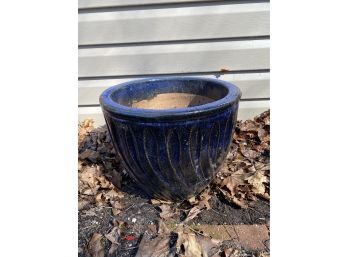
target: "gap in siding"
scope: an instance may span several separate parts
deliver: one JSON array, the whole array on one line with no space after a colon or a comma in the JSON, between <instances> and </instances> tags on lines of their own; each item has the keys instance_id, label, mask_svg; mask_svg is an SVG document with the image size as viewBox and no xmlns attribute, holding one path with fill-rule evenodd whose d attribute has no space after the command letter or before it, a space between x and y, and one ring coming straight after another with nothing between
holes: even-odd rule
<instances>
[{"instance_id":1,"label":"gap in siding","mask_svg":"<svg viewBox=\"0 0 348 257\"><path fill-rule=\"evenodd\" d=\"M260 73L269 73L271 69L261 69L259 70L242 70L228 71L224 72L218 71L198 72L192 73L181 73L159 74L150 74L152 75L146 74L129 75L107 76L85 77L79 77L78 79L79 81L90 80L95 80L114 79L135 78L142 78L159 77L163 77L184 76L192 76L207 75L211 75L217 77L217 78L223 75L230 74L239 74Z\"/></svg>"},{"instance_id":2,"label":"gap in siding","mask_svg":"<svg viewBox=\"0 0 348 257\"><path fill-rule=\"evenodd\" d=\"M267 35L262 35L264 36L258 36L236 37L217 38L205 39L196 39L182 40L160 41L137 42L121 43L99 44L92 44L80 45L79 44L78 49L103 48L114 47L121 47L138 46L159 45L170 45L177 44L200 43L218 42L233 41L239 41L260 40L269 40L271 36Z\"/></svg>"},{"instance_id":3,"label":"gap in siding","mask_svg":"<svg viewBox=\"0 0 348 257\"><path fill-rule=\"evenodd\" d=\"M118 11L124 11L143 10L166 9L171 8L194 7L221 5L241 4L254 3L269 3L269 0L237 0L235 1L215 1L193 2L188 2L184 3L180 2L176 3L169 3L151 4L141 5L121 6L99 7L78 8L78 14L87 13L111 12Z\"/></svg>"}]
</instances>

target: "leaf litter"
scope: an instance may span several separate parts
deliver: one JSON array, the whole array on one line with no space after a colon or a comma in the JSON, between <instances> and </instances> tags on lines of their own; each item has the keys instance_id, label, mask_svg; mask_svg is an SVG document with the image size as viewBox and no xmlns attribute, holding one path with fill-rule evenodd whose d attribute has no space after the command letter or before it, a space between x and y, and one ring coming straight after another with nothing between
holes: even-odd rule
<instances>
[{"instance_id":1,"label":"leaf litter","mask_svg":"<svg viewBox=\"0 0 348 257\"><path fill-rule=\"evenodd\" d=\"M146 225L147 231L142 231L140 218L122 217L128 222L120 220L120 216L126 213L132 213L131 208L138 208L137 204L124 203L125 195L127 202L132 196L132 192L127 186L133 183L124 168L112 145L111 139L105 127L93 128L93 120L88 119L79 124L78 149L79 153L78 168L78 203L79 215L96 219L106 220L102 227L92 224L88 224L91 229L88 234L79 235L79 256L248 256L240 246L227 247L220 241L194 228L195 220L199 219L201 213L215 211L210 204L215 203L216 199L224 199L236 208L244 210L253 209L253 203L258 202L258 198L270 200L270 168L269 164L270 148L270 114L268 110L252 120L237 123L231 148L223 165L220 169L210 186L198 195L179 203L153 199L141 203L144 209L150 209L158 215L158 220L153 219ZM138 234L126 234L132 231L138 226ZM137 220L132 226L130 220ZM134 246L129 244L124 242L134 242ZM262 252L266 257L269 252ZM142 217L146 221L148 217ZM211 224L212 228L216 226Z\"/></svg>"}]
</instances>

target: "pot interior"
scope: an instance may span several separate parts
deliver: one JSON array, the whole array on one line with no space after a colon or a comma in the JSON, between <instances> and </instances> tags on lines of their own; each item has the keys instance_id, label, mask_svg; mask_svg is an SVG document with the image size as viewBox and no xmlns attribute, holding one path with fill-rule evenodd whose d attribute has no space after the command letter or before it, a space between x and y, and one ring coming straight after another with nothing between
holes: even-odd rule
<instances>
[{"instance_id":1,"label":"pot interior","mask_svg":"<svg viewBox=\"0 0 348 257\"><path fill-rule=\"evenodd\" d=\"M228 89L220 84L204 80L192 80L188 79L184 80L169 80L164 79L162 80L154 80L142 81L124 85L118 88L112 93L111 98L116 102L127 107L147 109L153 109L157 110L162 109L171 109L192 107L202 105L216 101L224 97L228 94Z\"/></svg>"}]
</instances>

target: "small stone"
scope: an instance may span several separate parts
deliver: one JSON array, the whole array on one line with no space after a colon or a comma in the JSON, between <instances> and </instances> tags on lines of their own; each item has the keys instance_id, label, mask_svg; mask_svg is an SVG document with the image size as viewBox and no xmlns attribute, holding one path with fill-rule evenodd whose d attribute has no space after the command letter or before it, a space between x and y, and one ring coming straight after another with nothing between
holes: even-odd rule
<instances>
[{"instance_id":1,"label":"small stone","mask_svg":"<svg viewBox=\"0 0 348 257\"><path fill-rule=\"evenodd\" d=\"M131 222L132 221L134 223L135 223L137 219L136 218L132 218Z\"/></svg>"}]
</instances>

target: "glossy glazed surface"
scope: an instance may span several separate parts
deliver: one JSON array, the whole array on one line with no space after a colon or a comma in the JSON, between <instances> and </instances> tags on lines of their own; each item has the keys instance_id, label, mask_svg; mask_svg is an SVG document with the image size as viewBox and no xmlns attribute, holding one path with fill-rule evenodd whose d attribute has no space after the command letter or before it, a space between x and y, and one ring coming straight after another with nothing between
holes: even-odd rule
<instances>
[{"instance_id":1,"label":"glossy glazed surface","mask_svg":"<svg viewBox=\"0 0 348 257\"><path fill-rule=\"evenodd\" d=\"M210 79L186 78L165 78L141 80L125 83L108 89L101 95L100 100L106 122L114 144L130 174L141 188L151 197L172 200L183 200L198 193L208 185L227 155L236 122L240 93L239 89L232 84L218 80ZM209 103L190 107L171 109L162 109L156 110L150 109L132 108L132 103L147 100L164 93L184 93L200 95L214 99L214 101Z\"/></svg>"}]
</instances>

